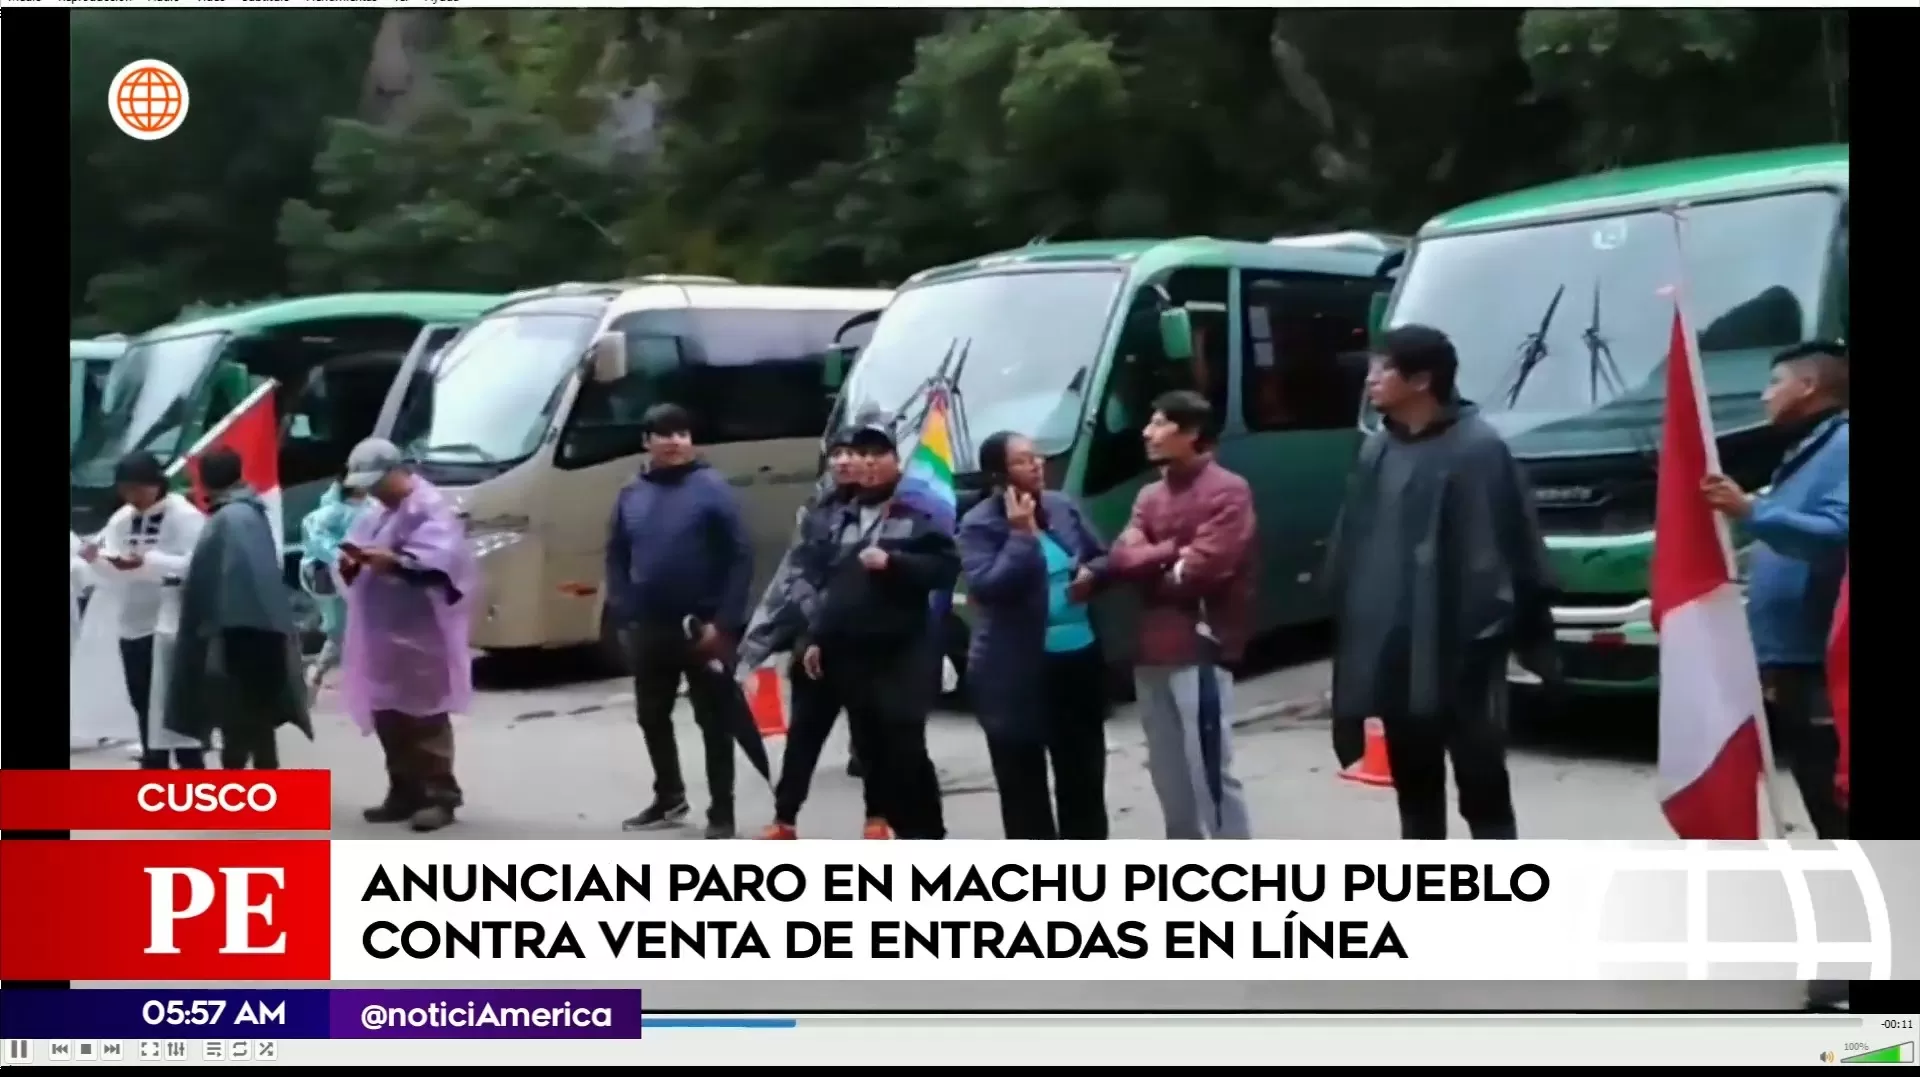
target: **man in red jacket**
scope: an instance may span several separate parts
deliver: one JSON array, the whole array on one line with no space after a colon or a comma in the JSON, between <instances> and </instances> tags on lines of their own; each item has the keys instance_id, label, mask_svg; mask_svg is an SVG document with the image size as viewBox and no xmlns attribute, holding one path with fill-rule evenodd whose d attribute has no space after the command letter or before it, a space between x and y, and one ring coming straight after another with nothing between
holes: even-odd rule
<instances>
[{"instance_id":1,"label":"man in red jacket","mask_svg":"<svg viewBox=\"0 0 1920 1077\"><path fill-rule=\"evenodd\" d=\"M1211 406L1205 397L1189 390L1162 394L1143 433L1149 459L1162 469L1162 479L1145 487L1137 497L1129 525L1116 541L1109 556L1109 574L1136 583L1142 595L1135 682L1147 740L1150 774L1170 839L1244 839L1252 836L1241 785L1231 772L1232 753L1228 707L1234 680L1220 663L1238 659L1245 643L1254 591L1255 512L1249 483L1216 462L1210 451Z\"/></svg>"}]
</instances>

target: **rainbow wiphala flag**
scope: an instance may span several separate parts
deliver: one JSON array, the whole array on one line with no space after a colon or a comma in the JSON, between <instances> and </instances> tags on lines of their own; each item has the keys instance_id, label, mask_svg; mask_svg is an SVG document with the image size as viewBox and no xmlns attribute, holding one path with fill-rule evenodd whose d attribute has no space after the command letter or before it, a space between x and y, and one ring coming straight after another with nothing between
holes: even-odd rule
<instances>
[{"instance_id":1,"label":"rainbow wiphala flag","mask_svg":"<svg viewBox=\"0 0 1920 1077\"><path fill-rule=\"evenodd\" d=\"M957 524L957 497L954 479L955 463L949 393L937 388L932 394L916 440L904 466L898 496L930 515L951 532Z\"/></svg>"}]
</instances>

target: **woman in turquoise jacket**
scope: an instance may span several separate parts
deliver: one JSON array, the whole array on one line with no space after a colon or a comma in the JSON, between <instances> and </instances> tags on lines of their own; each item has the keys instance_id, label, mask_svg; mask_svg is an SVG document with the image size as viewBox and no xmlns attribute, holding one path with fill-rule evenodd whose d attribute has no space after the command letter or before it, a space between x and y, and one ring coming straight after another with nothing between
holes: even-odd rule
<instances>
[{"instance_id":1,"label":"woman in turquoise jacket","mask_svg":"<svg viewBox=\"0 0 1920 1077\"><path fill-rule=\"evenodd\" d=\"M368 505L364 491L347 489L337 480L324 494L320 503L302 522L303 548L300 576L302 586L314 599L319 609L326 640L321 652L310 665L307 674L309 697L316 695L326 674L339 664L345 631L346 600L335 571L340 547L356 519Z\"/></svg>"}]
</instances>

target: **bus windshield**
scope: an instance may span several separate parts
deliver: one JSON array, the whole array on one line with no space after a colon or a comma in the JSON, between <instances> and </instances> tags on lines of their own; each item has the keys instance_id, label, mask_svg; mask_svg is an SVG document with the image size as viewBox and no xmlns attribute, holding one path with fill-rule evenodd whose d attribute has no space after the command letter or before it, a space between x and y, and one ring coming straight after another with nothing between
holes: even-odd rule
<instances>
[{"instance_id":1,"label":"bus windshield","mask_svg":"<svg viewBox=\"0 0 1920 1077\"><path fill-rule=\"evenodd\" d=\"M437 359L430 378L416 378L398 419L393 439L411 458L427 464L488 465L513 464L531 455L539 446L571 374L577 369L598 324L595 318L583 315L506 313L482 320L459 337Z\"/></svg>"},{"instance_id":2,"label":"bus windshield","mask_svg":"<svg viewBox=\"0 0 1920 1077\"><path fill-rule=\"evenodd\" d=\"M893 418L912 407L913 398L938 370L950 347L965 347L968 355L956 388L966 430L977 439L1005 429L1028 435L1043 453L1054 454L1070 448L1123 278L1118 268L995 272L901 290L885 311L853 368L838 413L844 423L875 414ZM972 472L977 445L957 445L959 471Z\"/></svg>"},{"instance_id":3,"label":"bus windshield","mask_svg":"<svg viewBox=\"0 0 1920 1077\"><path fill-rule=\"evenodd\" d=\"M72 483L82 487L108 487L115 464L123 455L138 450L148 451L165 463L185 447L179 441L189 421L191 401L228 336L217 332L165 339L136 341L113 366L102 388L98 420L85 423L72 453Z\"/></svg>"},{"instance_id":4,"label":"bus windshield","mask_svg":"<svg viewBox=\"0 0 1920 1077\"><path fill-rule=\"evenodd\" d=\"M1684 268L1672 216L1658 210L1425 240L1417 247L1388 324L1427 324L1447 332L1460 354L1459 390L1509 436L1621 402L1622 408L1655 423L1670 335L1675 284L1685 284L1688 314L1708 368L1710 392L1757 395L1766 380L1769 355L1815 333L1828 257L1840 209L1839 196L1831 191L1805 191L1690 207L1683 211Z\"/></svg>"}]
</instances>

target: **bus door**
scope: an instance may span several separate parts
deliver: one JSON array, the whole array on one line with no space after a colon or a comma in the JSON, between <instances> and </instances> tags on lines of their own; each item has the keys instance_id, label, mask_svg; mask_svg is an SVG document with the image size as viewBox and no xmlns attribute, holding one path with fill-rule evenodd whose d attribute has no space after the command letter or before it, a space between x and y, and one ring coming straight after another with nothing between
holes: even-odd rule
<instances>
[{"instance_id":1,"label":"bus door","mask_svg":"<svg viewBox=\"0 0 1920 1077\"><path fill-rule=\"evenodd\" d=\"M1268 560L1262 571L1261 608L1272 624L1317 620L1325 611L1326 597L1316 580L1344 494L1347 476L1359 444L1358 417L1366 370L1370 314L1378 288L1373 278L1269 270L1241 270L1241 417L1247 437L1243 467L1236 467L1254 486Z\"/></svg>"}]
</instances>

